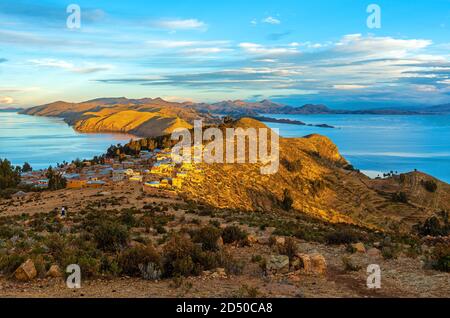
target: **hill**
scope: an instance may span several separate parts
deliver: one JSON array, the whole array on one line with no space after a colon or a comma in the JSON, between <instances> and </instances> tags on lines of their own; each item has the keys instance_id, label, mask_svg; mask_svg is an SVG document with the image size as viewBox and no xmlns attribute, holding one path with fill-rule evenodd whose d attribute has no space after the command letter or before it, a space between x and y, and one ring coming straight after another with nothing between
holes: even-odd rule
<instances>
[{"instance_id":1,"label":"hill","mask_svg":"<svg viewBox=\"0 0 450 318\"><path fill-rule=\"evenodd\" d=\"M30 115L56 117L62 118L76 130L82 132L115 132L128 133L144 137L157 136L167 134L180 127L191 128L192 124L195 119L202 119L208 122L213 121L212 117L206 114L201 114L191 107L186 107L186 104L165 101L160 98L152 99L148 98L140 99L129 99L122 97L118 98L101 98L79 103L71 103L60 101L23 110L21 113Z\"/></svg>"},{"instance_id":2,"label":"hill","mask_svg":"<svg viewBox=\"0 0 450 318\"><path fill-rule=\"evenodd\" d=\"M280 138L280 166L277 173L270 175L261 175L258 164L202 164L206 180L201 184L191 184L184 188L185 196L218 208L226 208L250 211L261 211L270 212L286 208L284 202L292 200L291 211L295 213L302 213L334 223L349 223L374 228L389 228L393 226L409 227L438 211L450 209L450 186L428 175L418 172L413 172L384 179L372 179L353 169L339 153L337 146L328 138L320 135L310 135L303 138ZM262 123L246 118L233 123L233 127L261 127ZM427 184L436 185L436 191L427 190Z\"/></svg>"}]
</instances>

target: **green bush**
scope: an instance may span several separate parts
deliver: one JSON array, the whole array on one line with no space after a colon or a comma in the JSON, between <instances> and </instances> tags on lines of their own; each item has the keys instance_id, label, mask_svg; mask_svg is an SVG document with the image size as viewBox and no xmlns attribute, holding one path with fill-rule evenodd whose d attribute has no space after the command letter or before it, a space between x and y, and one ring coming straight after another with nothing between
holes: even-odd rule
<instances>
[{"instance_id":1,"label":"green bush","mask_svg":"<svg viewBox=\"0 0 450 318\"><path fill-rule=\"evenodd\" d=\"M120 218L121 225L122 224L123 224L131 228L132 227L136 226L137 222L135 217L134 216L132 211L128 211L123 212Z\"/></svg>"},{"instance_id":2,"label":"green bush","mask_svg":"<svg viewBox=\"0 0 450 318\"><path fill-rule=\"evenodd\" d=\"M26 261L26 257L22 255L16 254L12 254L8 255L1 255L0 258L0 271L6 274L10 274L14 272L22 263Z\"/></svg>"},{"instance_id":3,"label":"green bush","mask_svg":"<svg viewBox=\"0 0 450 318\"><path fill-rule=\"evenodd\" d=\"M440 214L431 217L425 220L423 224L420 222L414 226L414 227L420 236L428 236L426 235L435 236L446 236L450 234L450 227L449 216L447 212L441 212Z\"/></svg>"},{"instance_id":4,"label":"green bush","mask_svg":"<svg viewBox=\"0 0 450 318\"><path fill-rule=\"evenodd\" d=\"M139 245L134 247L126 249L120 253L118 262L122 272L130 276L141 276L141 271L140 266L148 267L146 266L151 263L155 264L157 268L161 268L161 258L159 254L156 250L152 245Z\"/></svg>"},{"instance_id":5,"label":"green bush","mask_svg":"<svg viewBox=\"0 0 450 318\"><path fill-rule=\"evenodd\" d=\"M193 243L190 239L176 235L164 246L163 254L164 258L163 263L164 275L168 277L181 276L186 276L199 275L204 270L200 262L202 252L201 248Z\"/></svg>"},{"instance_id":6,"label":"green bush","mask_svg":"<svg viewBox=\"0 0 450 318\"><path fill-rule=\"evenodd\" d=\"M118 224L114 222L107 221L100 224L94 231L93 235L99 249L106 251L115 251L126 245L129 235L126 227L122 225Z\"/></svg>"},{"instance_id":7,"label":"green bush","mask_svg":"<svg viewBox=\"0 0 450 318\"><path fill-rule=\"evenodd\" d=\"M441 243L441 244L436 245L433 250L428 261L433 269L440 271L446 272L450 272L450 245L446 244Z\"/></svg>"},{"instance_id":8,"label":"green bush","mask_svg":"<svg viewBox=\"0 0 450 318\"><path fill-rule=\"evenodd\" d=\"M205 226L196 231L195 230L192 234L193 242L197 243L201 243L204 250L211 251L215 251L219 250L218 241L221 236L221 232L218 228L210 226Z\"/></svg>"},{"instance_id":9,"label":"green bush","mask_svg":"<svg viewBox=\"0 0 450 318\"><path fill-rule=\"evenodd\" d=\"M423 179L421 183L425 189L429 192L433 193L437 191L438 186L436 182L432 180L429 180L423 181Z\"/></svg>"},{"instance_id":10,"label":"green bush","mask_svg":"<svg viewBox=\"0 0 450 318\"><path fill-rule=\"evenodd\" d=\"M360 240L360 238L359 234L353 231L346 229L339 229L335 231L327 234L326 237L326 242L331 245L348 244L354 243Z\"/></svg>"},{"instance_id":11,"label":"green bush","mask_svg":"<svg viewBox=\"0 0 450 318\"><path fill-rule=\"evenodd\" d=\"M228 226L224 229L222 234L223 242L226 244L228 244L236 242L241 242L246 240L248 235L245 231L241 230L238 226Z\"/></svg>"}]
</instances>

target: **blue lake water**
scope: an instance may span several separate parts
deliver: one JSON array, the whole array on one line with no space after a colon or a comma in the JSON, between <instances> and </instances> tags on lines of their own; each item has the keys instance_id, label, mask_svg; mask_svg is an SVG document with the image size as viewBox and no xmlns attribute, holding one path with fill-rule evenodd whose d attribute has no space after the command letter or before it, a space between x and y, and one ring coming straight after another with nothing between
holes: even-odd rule
<instances>
[{"instance_id":1,"label":"blue lake water","mask_svg":"<svg viewBox=\"0 0 450 318\"><path fill-rule=\"evenodd\" d=\"M11 112L0 112L0 158L6 158L16 165L21 165L25 162L29 162L34 169L41 169L65 161L69 162L77 158L86 159L105 153L107 148L112 144L125 143L129 141L131 137L128 135L114 134L84 134L78 133L60 119L23 115Z\"/></svg>"},{"instance_id":2,"label":"blue lake water","mask_svg":"<svg viewBox=\"0 0 450 318\"><path fill-rule=\"evenodd\" d=\"M450 115L442 116L387 116L365 115L281 115L266 115L275 118L283 118L300 120L310 124L320 124L324 123L338 127L334 129L273 123L267 123L268 127L279 128L282 136L289 137L299 137L313 133L317 133L330 137L348 161L368 175L374 177L379 174L391 171L405 172L417 169L450 183ZM126 143L132 136L117 134L79 134L60 119L22 115L10 112L0 112L0 158L8 158L13 164L20 165L27 161L36 169L45 168L51 165L80 158L89 158L104 153L111 144Z\"/></svg>"},{"instance_id":3,"label":"blue lake water","mask_svg":"<svg viewBox=\"0 0 450 318\"><path fill-rule=\"evenodd\" d=\"M300 120L308 124L324 124L334 125L336 129L314 127L274 123L265 123L272 128L279 128L281 136L288 137L299 137L314 133L322 134L329 137L339 148L342 155L358 169L372 177L390 171L407 172L416 169L432 175L450 184L450 115L416 116L351 115L286 115L274 114L265 116L281 119L291 119Z\"/></svg>"}]
</instances>

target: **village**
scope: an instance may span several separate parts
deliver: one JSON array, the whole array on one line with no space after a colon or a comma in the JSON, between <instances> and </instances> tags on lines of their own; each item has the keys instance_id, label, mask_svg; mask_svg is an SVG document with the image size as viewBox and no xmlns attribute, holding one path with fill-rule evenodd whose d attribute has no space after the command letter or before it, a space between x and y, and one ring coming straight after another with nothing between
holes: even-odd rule
<instances>
[{"instance_id":1,"label":"village","mask_svg":"<svg viewBox=\"0 0 450 318\"><path fill-rule=\"evenodd\" d=\"M115 158L105 158L101 164L86 160L82 162L81 166L74 163L67 164L54 168L66 181L66 189L99 188L116 184L119 185L128 182L141 184L144 192L152 193L156 190L160 190L176 192L182 189L183 183L187 182L200 183L203 179L203 171L193 163L189 162L176 163L172 157L170 148L164 149L155 149L152 151L140 151L138 155L134 156L130 155L125 155L119 159ZM38 189L48 189L49 181L46 177L47 170L39 170L35 171L25 172L21 174L21 184L26 187Z\"/></svg>"}]
</instances>

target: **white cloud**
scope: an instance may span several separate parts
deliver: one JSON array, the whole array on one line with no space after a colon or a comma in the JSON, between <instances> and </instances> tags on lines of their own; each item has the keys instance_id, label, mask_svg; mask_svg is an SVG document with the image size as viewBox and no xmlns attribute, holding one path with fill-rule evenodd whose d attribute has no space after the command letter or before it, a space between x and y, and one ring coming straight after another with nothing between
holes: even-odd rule
<instances>
[{"instance_id":1,"label":"white cloud","mask_svg":"<svg viewBox=\"0 0 450 318\"><path fill-rule=\"evenodd\" d=\"M175 31L178 30L185 30L200 29L204 29L208 26L205 23L196 19L176 19L172 20L162 20L155 22L155 26L159 28L171 30Z\"/></svg>"},{"instance_id":2,"label":"white cloud","mask_svg":"<svg viewBox=\"0 0 450 318\"><path fill-rule=\"evenodd\" d=\"M0 105L5 105L5 104L7 105L12 104L14 103L14 99L10 97L6 96L2 96L4 97L0 97Z\"/></svg>"},{"instance_id":3,"label":"white cloud","mask_svg":"<svg viewBox=\"0 0 450 318\"><path fill-rule=\"evenodd\" d=\"M416 91L421 92L428 93L433 92L437 92L438 90L435 86L431 85L414 85Z\"/></svg>"},{"instance_id":4,"label":"white cloud","mask_svg":"<svg viewBox=\"0 0 450 318\"><path fill-rule=\"evenodd\" d=\"M232 50L227 48L213 47L200 47L196 48L193 48L185 50L186 53L201 54L212 54L224 52L229 51L231 51Z\"/></svg>"},{"instance_id":5,"label":"white cloud","mask_svg":"<svg viewBox=\"0 0 450 318\"><path fill-rule=\"evenodd\" d=\"M239 46L241 48L247 52L252 54L265 55L280 55L293 54L298 53L298 49L291 47L266 47L259 44L247 42L243 42L245 43L240 43Z\"/></svg>"},{"instance_id":6,"label":"white cloud","mask_svg":"<svg viewBox=\"0 0 450 318\"><path fill-rule=\"evenodd\" d=\"M84 74L96 73L96 72L108 70L113 67L109 65L101 65L90 63L84 63L81 65L77 65L67 61L55 59L35 59L27 61L36 66L41 67L45 67L52 68L61 69L75 73Z\"/></svg>"},{"instance_id":7,"label":"white cloud","mask_svg":"<svg viewBox=\"0 0 450 318\"><path fill-rule=\"evenodd\" d=\"M401 58L407 56L412 51L416 51L427 47L432 44L432 41L420 39L411 39L407 40L403 39L397 39L390 37L376 37L372 36L364 37L360 34L351 34L343 37L340 42L336 43L336 49L349 52L360 52L366 54L366 57L382 57L387 56L393 58Z\"/></svg>"},{"instance_id":8,"label":"white cloud","mask_svg":"<svg viewBox=\"0 0 450 318\"><path fill-rule=\"evenodd\" d=\"M219 46L217 47L229 45L229 41L196 41L174 40L151 40L146 42L149 45L153 47L160 48L172 49L179 48L200 47Z\"/></svg>"},{"instance_id":9,"label":"white cloud","mask_svg":"<svg viewBox=\"0 0 450 318\"><path fill-rule=\"evenodd\" d=\"M275 18L271 16L269 16L262 20L263 23L274 24L280 24L281 22L280 20Z\"/></svg>"},{"instance_id":10,"label":"white cloud","mask_svg":"<svg viewBox=\"0 0 450 318\"><path fill-rule=\"evenodd\" d=\"M338 90L347 90L362 89L368 87L364 85L350 84L335 84L337 85L333 85L333 89L334 88Z\"/></svg>"}]
</instances>

